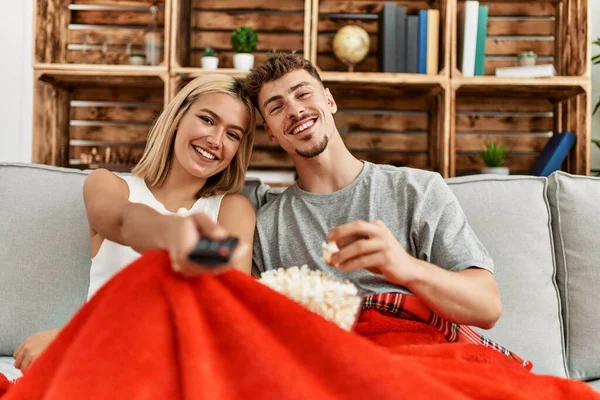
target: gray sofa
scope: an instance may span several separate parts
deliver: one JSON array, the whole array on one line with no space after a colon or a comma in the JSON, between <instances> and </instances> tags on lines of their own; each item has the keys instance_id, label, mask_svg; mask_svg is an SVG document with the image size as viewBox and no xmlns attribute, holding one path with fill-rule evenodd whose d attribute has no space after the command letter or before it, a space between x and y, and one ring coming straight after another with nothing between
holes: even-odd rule
<instances>
[{"instance_id":1,"label":"gray sofa","mask_svg":"<svg viewBox=\"0 0 600 400\"><path fill-rule=\"evenodd\" d=\"M448 183L457 196L474 230L495 259L496 273L504 305L504 313L496 326L485 334L534 362L534 372L586 380L600 390L600 313L596 310L600 299L600 179L557 173L547 179L527 176L475 176L450 179ZM33 332L61 326L85 300L88 283L90 259L88 233L81 191L86 172L46 166L0 163L0 326L0 372L16 377L10 356L21 341ZM277 193L256 180L249 180L244 192L258 208Z\"/></svg>"}]
</instances>

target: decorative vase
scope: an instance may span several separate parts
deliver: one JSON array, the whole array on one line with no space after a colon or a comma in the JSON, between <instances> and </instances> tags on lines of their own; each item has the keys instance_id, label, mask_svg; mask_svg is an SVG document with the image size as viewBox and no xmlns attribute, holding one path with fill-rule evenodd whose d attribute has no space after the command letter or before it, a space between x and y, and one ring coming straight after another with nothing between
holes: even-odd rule
<instances>
[{"instance_id":1,"label":"decorative vase","mask_svg":"<svg viewBox=\"0 0 600 400\"><path fill-rule=\"evenodd\" d=\"M486 167L482 169L482 174L486 174L505 175L509 175L510 173L509 168L507 167Z\"/></svg>"},{"instance_id":2,"label":"decorative vase","mask_svg":"<svg viewBox=\"0 0 600 400\"><path fill-rule=\"evenodd\" d=\"M234 67L235 69L244 70L249 70L253 67L254 63L254 55L249 53L237 53L235 54L234 55L233 61Z\"/></svg>"},{"instance_id":3,"label":"decorative vase","mask_svg":"<svg viewBox=\"0 0 600 400\"><path fill-rule=\"evenodd\" d=\"M203 69L212 70L218 69L218 65L219 61L218 57L212 56L203 56L201 59L201 64Z\"/></svg>"}]
</instances>

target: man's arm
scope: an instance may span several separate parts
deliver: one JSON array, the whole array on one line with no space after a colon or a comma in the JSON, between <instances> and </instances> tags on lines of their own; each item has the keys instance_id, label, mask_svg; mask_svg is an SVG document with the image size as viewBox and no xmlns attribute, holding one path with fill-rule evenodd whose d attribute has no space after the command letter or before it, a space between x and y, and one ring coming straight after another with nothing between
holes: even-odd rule
<instances>
[{"instance_id":1,"label":"man's arm","mask_svg":"<svg viewBox=\"0 0 600 400\"><path fill-rule=\"evenodd\" d=\"M354 221L335 228L328 236L328 240L336 241L340 250L332 256L332 264L336 266L343 272L364 269L383 274L389 282L407 287L441 317L458 324L472 325L487 329L493 327L501 314L502 308L498 289L494 277L490 272L477 268L471 268L457 272L445 270L428 262L419 260L407 253L388 228L380 221L371 222Z\"/></svg>"},{"instance_id":2,"label":"man's arm","mask_svg":"<svg viewBox=\"0 0 600 400\"><path fill-rule=\"evenodd\" d=\"M498 289L493 274L484 269L476 268L470 268L459 271L448 271L424 261L413 259L415 263L415 268L421 272L415 280L405 285L411 292L419 297L431 309L439 315L448 320L456 323L477 326L484 329L489 329L493 327L502 313L502 305Z\"/></svg>"}]
</instances>

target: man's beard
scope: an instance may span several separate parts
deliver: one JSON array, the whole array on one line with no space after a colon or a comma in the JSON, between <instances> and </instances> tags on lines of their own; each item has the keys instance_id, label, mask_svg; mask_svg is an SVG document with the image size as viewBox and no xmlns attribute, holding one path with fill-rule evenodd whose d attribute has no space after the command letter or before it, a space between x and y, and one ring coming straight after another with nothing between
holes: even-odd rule
<instances>
[{"instance_id":1,"label":"man's beard","mask_svg":"<svg viewBox=\"0 0 600 400\"><path fill-rule=\"evenodd\" d=\"M302 157L305 158L313 158L323 153L326 148L328 144L328 137L324 136L322 141L316 146L311 149L304 151L296 149L296 153ZM310 140L310 137L306 137L305 140Z\"/></svg>"}]
</instances>

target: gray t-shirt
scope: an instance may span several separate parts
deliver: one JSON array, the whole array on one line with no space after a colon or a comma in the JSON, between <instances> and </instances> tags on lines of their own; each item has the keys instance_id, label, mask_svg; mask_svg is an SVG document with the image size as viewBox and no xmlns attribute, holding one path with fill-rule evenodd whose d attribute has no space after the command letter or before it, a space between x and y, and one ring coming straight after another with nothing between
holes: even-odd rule
<instances>
[{"instance_id":1,"label":"gray t-shirt","mask_svg":"<svg viewBox=\"0 0 600 400\"><path fill-rule=\"evenodd\" d=\"M259 210L255 235L252 272L256 276L267 270L307 264L310 268L322 270L351 281L364 291L365 295L389 292L409 293L406 288L389 283L383 276L364 270L342 273L322 261L322 242L326 240L327 233L336 226L359 219L367 221L382 220L405 249L415 257L449 270L456 271L474 266L493 271L493 261L468 224L465 216L455 196L438 173L408 168L401 168L364 162L364 166L358 177L345 188L330 194L316 194L307 192L294 185Z\"/></svg>"}]
</instances>

